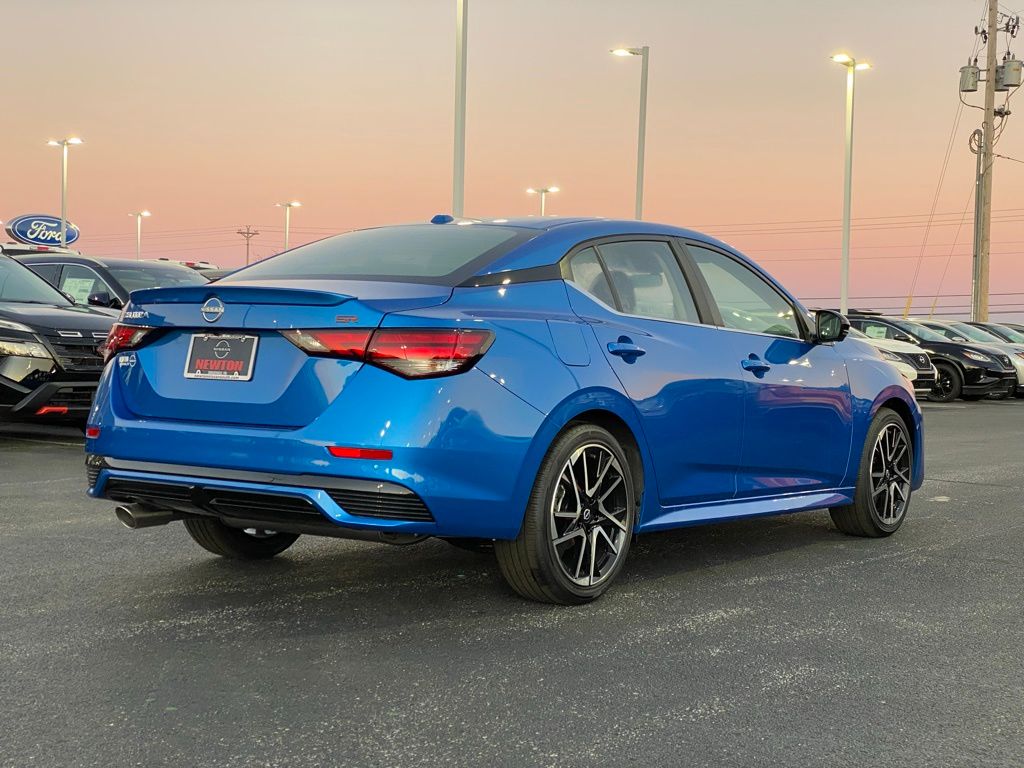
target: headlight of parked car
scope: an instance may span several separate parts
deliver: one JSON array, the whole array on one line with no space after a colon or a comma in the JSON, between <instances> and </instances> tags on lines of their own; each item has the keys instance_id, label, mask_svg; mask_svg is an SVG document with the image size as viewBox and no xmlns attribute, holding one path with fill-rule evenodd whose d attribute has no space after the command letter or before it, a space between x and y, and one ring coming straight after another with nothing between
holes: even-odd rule
<instances>
[{"instance_id":1,"label":"headlight of parked car","mask_svg":"<svg viewBox=\"0 0 1024 768\"><path fill-rule=\"evenodd\" d=\"M963 353L966 358L979 362L993 362L991 358L981 353L976 352L967 350Z\"/></svg>"},{"instance_id":2,"label":"headlight of parked car","mask_svg":"<svg viewBox=\"0 0 1024 768\"><path fill-rule=\"evenodd\" d=\"M52 358L51 354L43 345L36 342L7 340L0 339L0 356L10 356L34 358Z\"/></svg>"},{"instance_id":3,"label":"headlight of parked car","mask_svg":"<svg viewBox=\"0 0 1024 768\"><path fill-rule=\"evenodd\" d=\"M902 358L898 355L888 350L880 349L879 351L883 359L893 362L902 362Z\"/></svg>"}]
</instances>

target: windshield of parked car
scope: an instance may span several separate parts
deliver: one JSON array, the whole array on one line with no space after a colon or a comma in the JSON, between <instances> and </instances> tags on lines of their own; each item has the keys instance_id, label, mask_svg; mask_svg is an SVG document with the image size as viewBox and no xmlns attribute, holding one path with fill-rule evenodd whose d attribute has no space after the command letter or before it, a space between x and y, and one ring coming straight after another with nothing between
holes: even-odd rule
<instances>
[{"instance_id":1,"label":"windshield of parked car","mask_svg":"<svg viewBox=\"0 0 1024 768\"><path fill-rule=\"evenodd\" d=\"M129 293L136 290L152 288L207 284L208 279L196 270L182 266L170 264L150 264L140 263L129 265L108 265L107 268L112 275Z\"/></svg>"},{"instance_id":2,"label":"windshield of parked car","mask_svg":"<svg viewBox=\"0 0 1024 768\"><path fill-rule=\"evenodd\" d=\"M477 270L535 234L532 230L489 225L428 224L395 226L349 232L302 246L242 269L223 278L218 282L298 278L417 281L454 285L473 275Z\"/></svg>"},{"instance_id":3,"label":"windshield of parked car","mask_svg":"<svg viewBox=\"0 0 1024 768\"><path fill-rule=\"evenodd\" d=\"M984 330L968 324L959 322L952 322L947 324L965 337L970 340L982 343L987 343L1004 344L1004 340L995 335Z\"/></svg>"},{"instance_id":4,"label":"windshield of parked car","mask_svg":"<svg viewBox=\"0 0 1024 768\"><path fill-rule=\"evenodd\" d=\"M949 339L941 334L927 327L911 321L901 320L896 321L891 321L893 325L911 335L923 341L942 342L948 342Z\"/></svg>"},{"instance_id":5,"label":"windshield of parked car","mask_svg":"<svg viewBox=\"0 0 1024 768\"><path fill-rule=\"evenodd\" d=\"M42 278L20 263L6 256L0 256L0 301L68 306L72 304L66 297Z\"/></svg>"},{"instance_id":6,"label":"windshield of parked car","mask_svg":"<svg viewBox=\"0 0 1024 768\"><path fill-rule=\"evenodd\" d=\"M1024 334L1008 326L1000 324L992 324L993 327L999 331L1005 338L1014 343L1024 343Z\"/></svg>"}]
</instances>

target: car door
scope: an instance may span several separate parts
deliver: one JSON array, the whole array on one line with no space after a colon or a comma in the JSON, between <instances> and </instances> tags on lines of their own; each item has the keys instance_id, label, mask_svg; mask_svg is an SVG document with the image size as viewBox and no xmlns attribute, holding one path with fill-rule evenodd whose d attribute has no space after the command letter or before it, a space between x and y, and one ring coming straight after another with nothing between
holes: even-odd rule
<instances>
[{"instance_id":1,"label":"car door","mask_svg":"<svg viewBox=\"0 0 1024 768\"><path fill-rule=\"evenodd\" d=\"M661 505L671 506L733 498L742 441L742 402L744 390L743 371L722 355L715 338L720 335L715 327L704 324L691 288L681 269L676 248L667 238L617 238L583 248L565 262L571 306L591 327L608 362L641 416L645 437L655 468Z\"/></svg>"},{"instance_id":2,"label":"car door","mask_svg":"<svg viewBox=\"0 0 1024 768\"><path fill-rule=\"evenodd\" d=\"M743 370L747 387L744 402L744 433L740 467L737 474L738 498L838 488L844 483L851 450L852 428L852 401L845 359L832 344L811 344L808 329L798 310L769 280L735 256L708 246L687 242L686 249L695 264L718 311L723 334L722 349L728 349L732 365Z\"/></svg>"}]
</instances>

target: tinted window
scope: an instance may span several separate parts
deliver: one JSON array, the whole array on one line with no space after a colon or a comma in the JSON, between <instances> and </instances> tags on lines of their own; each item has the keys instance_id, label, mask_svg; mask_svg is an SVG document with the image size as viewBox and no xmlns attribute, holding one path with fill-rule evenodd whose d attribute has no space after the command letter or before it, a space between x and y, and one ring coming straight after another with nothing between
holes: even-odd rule
<instances>
[{"instance_id":1,"label":"tinted window","mask_svg":"<svg viewBox=\"0 0 1024 768\"><path fill-rule=\"evenodd\" d=\"M60 264L32 264L27 266L35 273L52 285L56 285L60 268Z\"/></svg>"},{"instance_id":2,"label":"tinted window","mask_svg":"<svg viewBox=\"0 0 1024 768\"><path fill-rule=\"evenodd\" d=\"M69 306L69 301L52 286L25 266L5 256L0 256L0 301L40 303L64 306Z\"/></svg>"},{"instance_id":3,"label":"tinted window","mask_svg":"<svg viewBox=\"0 0 1024 768\"><path fill-rule=\"evenodd\" d=\"M893 320L892 323L898 329L918 339L927 341L940 342L948 341L948 339L937 332L915 322L903 320Z\"/></svg>"},{"instance_id":4,"label":"tinted window","mask_svg":"<svg viewBox=\"0 0 1024 768\"><path fill-rule=\"evenodd\" d=\"M629 314L660 319L694 322L700 321L692 296L681 272L673 252L667 243L655 241L611 242L597 246L622 312Z\"/></svg>"},{"instance_id":5,"label":"tinted window","mask_svg":"<svg viewBox=\"0 0 1024 768\"><path fill-rule=\"evenodd\" d=\"M752 270L735 260L718 252L704 248L688 245L689 250L708 285L710 291L719 308L725 326L734 329L797 338L801 336L800 327L792 305L777 292L773 286Z\"/></svg>"},{"instance_id":6,"label":"tinted window","mask_svg":"<svg viewBox=\"0 0 1024 768\"><path fill-rule=\"evenodd\" d=\"M190 285L198 285L207 283L208 279L194 269L176 265L137 264L139 265L108 265L107 269L122 287L128 292L147 288L170 287Z\"/></svg>"},{"instance_id":7,"label":"tinted window","mask_svg":"<svg viewBox=\"0 0 1024 768\"><path fill-rule=\"evenodd\" d=\"M876 339L894 339L903 334L887 324L873 321L856 320L851 323L861 330L866 336Z\"/></svg>"},{"instance_id":8,"label":"tinted window","mask_svg":"<svg viewBox=\"0 0 1024 768\"><path fill-rule=\"evenodd\" d=\"M66 264L62 272L59 285L60 289L74 298L77 303L85 304L89 295L95 293L106 293L111 294L110 290L97 273L90 268L75 264Z\"/></svg>"},{"instance_id":9,"label":"tinted window","mask_svg":"<svg viewBox=\"0 0 1024 768\"><path fill-rule=\"evenodd\" d=\"M992 327L1004 336L1008 340L1015 343L1024 343L1024 334L1010 327L1000 324L994 324Z\"/></svg>"},{"instance_id":10,"label":"tinted window","mask_svg":"<svg viewBox=\"0 0 1024 768\"><path fill-rule=\"evenodd\" d=\"M256 279L316 277L350 279L378 279L408 281L424 280L454 284L470 276L481 267L535 234L528 230L488 225L427 224L386 227L350 232L303 246L263 261L224 278L222 282Z\"/></svg>"},{"instance_id":11,"label":"tinted window","mask_svg":"<svg viewBox=\"0 0 1024 768\"><path fill-rule=\"evenodd\" d=\"M960 335L970 340L986 343L992 343L999 344L1004 343L1003 339L985 330L960 322L950 322L949 327L960 333Z\"/></svg>"},{"instance_id":12,"label":"tinted window","mask_svg":"<svg viewBox=\"0 0 1024 768\"><path fill-rule=\"evenodd\" d=\"M597 256L596 251L592 248L587 248L570 258L569 267L572 282L591 295L608 305L614 307L615 303L606 277Z\"/></svg>"}]
</instances>

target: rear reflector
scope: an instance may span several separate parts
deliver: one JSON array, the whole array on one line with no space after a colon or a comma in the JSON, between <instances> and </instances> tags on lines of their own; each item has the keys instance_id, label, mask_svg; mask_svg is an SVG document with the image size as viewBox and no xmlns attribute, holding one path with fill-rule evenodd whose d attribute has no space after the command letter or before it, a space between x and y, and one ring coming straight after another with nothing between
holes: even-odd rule
<instances>
[{"instance_id":1,"label":"rear reflector","mask_svg":"<svg viewBox=\"0 0 1024 768\"><path fill-rule=\"evenodd\" d=\"M362 361L388 370L406 378L424 378L455 374L470 369L489 348L495 337L491 331L482 329L436 328L379 328L377 329L326 329L286 330L281 333L294 344L309 354Z\"/></svg>"},{"instance_id":2,"label":"rear reflector","mask_svg":"<svg viewBox=\"0 0 1024 768\"><path fill-rule=\"evenodd\" d=\"M48 406L41 406L36 412L36 415L40 416L45 415L66 415L68 411L68 406Z\"/></svg>"},{"instance_id":3,"label":"rear reflector","mask_svg":"<svg viewBox=\"0 0 1024 768\"><path fill-rule=\"evenodd\" d=\"M153 329L149 327L125 325L119 323L112 326L105 342L100 348L105 362L118 352L137 348L143 340Z\"/></svg>"},{"instance_id":4,"label":"rear reflector","mask_svg":"<svg viewBox=\"0 0 1024 768\"><path fill-rule=\"evenodd\" d=\"M327 446L328 452L333 456L339 458L365 459L388 460L392 459L393 454L391 450L340 446Z\"/></svg>"},{"instance_id":5,"label":"rear reflector","mask_svg":"<svg viewBox=\"0 0 1024 768\"><path fill-rule=\"evenodd\" d=\"M100 428L96 426L90 426L86 428L85 435L86 439L94 439L100 437Z\"/></svg>"}]
</instances>

